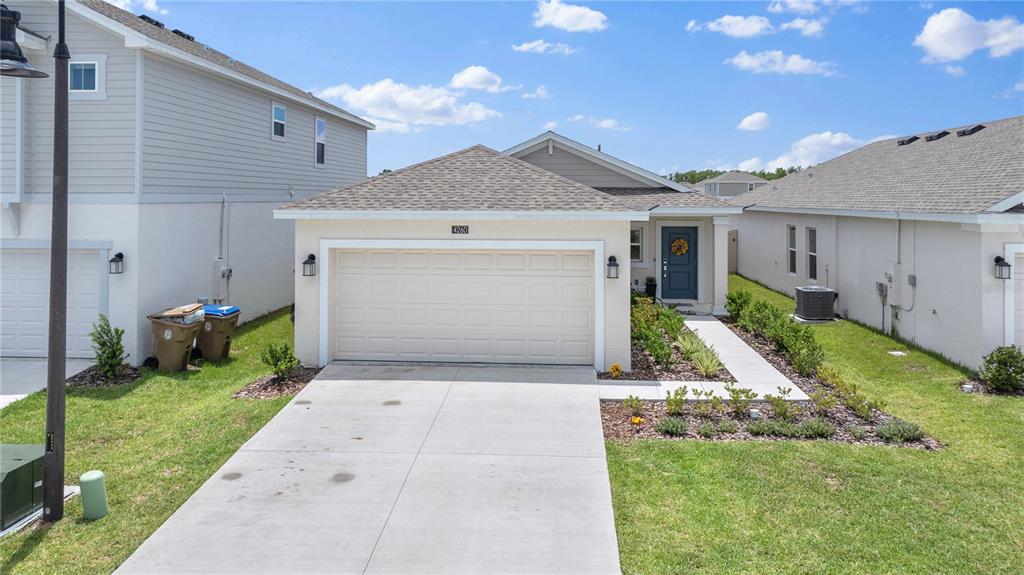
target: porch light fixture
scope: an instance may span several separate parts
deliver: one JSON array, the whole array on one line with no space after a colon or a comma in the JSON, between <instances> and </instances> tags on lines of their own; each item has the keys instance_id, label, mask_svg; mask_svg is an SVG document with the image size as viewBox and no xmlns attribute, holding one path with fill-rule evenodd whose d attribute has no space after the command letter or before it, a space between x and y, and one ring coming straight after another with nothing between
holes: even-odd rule
<instances>
[{"instance_id":1,"label":"porch light fixture","mask_svg":"<svg viewBox=\"0 0 1024 575\"><path fill-rule=\"evenodd\" d=\"M109 274L122 274L124 271L124 257L123 253L117 252L108 262Z\"/></svg>"},{"instance_id":2,"label":"porch light fixture","mask_svg":"<svg viewBox=\"0 0 1024 575\"><path fill-rule=\"evenodd\" d=\"M994 258L995 270L995 277L998 279L1007 280L1011 278L1011 264L1006 261L1002 256L997 256Z\"/></svg>"},{"instance_id":3,"label":"porch light fixture","mask_svg":"<svg viewBox=\"0 0 1024 575\"><path fill-rule=\"evenodd\" d=\"M302 262L303 276L311 277L316 275L316 259L315 255L309 254L306 259Z\"/></svg>"},{"instance_id":4,"label":"porch light fixture","mask_svg":"<svg viewBox=\"0 0 1024 575\"><path fill-rule=\"evenodd\" d=\"M609 279L619 279L619 265L615 256L609 256L607 266L607 272L606 277Z\"/></svg>"},{"instance_id":5,"label":"porch light fixture","mask_svg":"<svg viewBox=\"0 0 1024 575\"><path fill-rule=\"evenodd\" d=\"M16 32L21 16L20 12L8 9L6 5L0 5L0 45L0 75L12 77L29 78L47 78L48 74L35 69L30 65L21 48L16 41Z\"/></svg>"}]
</instances>

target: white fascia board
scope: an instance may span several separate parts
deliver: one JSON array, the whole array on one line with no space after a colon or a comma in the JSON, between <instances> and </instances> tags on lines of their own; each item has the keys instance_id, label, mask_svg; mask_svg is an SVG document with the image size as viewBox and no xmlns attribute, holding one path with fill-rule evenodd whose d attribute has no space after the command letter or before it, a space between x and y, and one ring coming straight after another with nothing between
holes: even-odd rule
<instances>
[{"instance_id":1,"label":"white fascia board","mask_svg":"<svg viewBox=\"0 0 1024 575\"><path fill-rule=\"evenodd\" d=\"M178 60L270 93L298 104L312 108L326 115L348 121L371 130L377 128L374 124L355 115L324 106L289 92L192 55L152 39L102 15L88 8L80 6L73 2L69 2L66 7L76 14L100 26L113 31L124 37L126 48L142 49Z\"/></svg>"},{"instance_id":2,"label":"white fascia board","mask_svg":"<svg viewBox=\"0 0 1024 575\"><path fill-rule=\"evenodd\" d=\"M549 131L504 151L504 154L518 157L520 154L524 155L541 148L550 140L571 152L578 154L602 166L627 176L639 179L648 183L671 188L684 193L694 193L694 190L671 180L602 152L593 149L554 132Z\"/></svg>"},{"instance_id":3,"label":"white fascia board","mask_svg":"<svg viewBox=\"0 0 1024 575\"><path fill-rule=\"evenodd\" d=\"M741 214L744 210L739 207L713 207L709 208L687 207L655 207L650 212L654 216L669 215L704 215L713 216L737 214Z\"/></svg>"},{"instance_id":4,"label":"white fascia board","mask_svg":"<svg viewBox=\"0 0 1024 575\"><path fill-rule=\"evenodd\" d=\"M998 212L1003 212L1016 206L1024 203L1024 192L1020 192L1007 198L988 208L986 211L1000 213Z\"/></svg>"},{"instance_id":5,"label":"white fascia board","mask_svg":"<svg viewBox=\"0 0 1024 575\"><path fill-rule=\"evenodd\" d=\"M934 213L912 212L829 209L787 208L762 207L754 205L745 208L746 211L757 212L783 213L868 218L873 219L883 219L917 221L929 221L959 223L992 224L1011 224L1024 225L1024 214L988 213L969 213L965 214L949 213Z\"/></svg>"},{"instance_id":6,"label":"white fascia board","mask_svg":"<svg viewBox=\"0 0 1024 575\"><path fill-rule=\"evenodd\" d=\"M545 221L549 220L624 221L648 221L649 213L644 211L628 212L532 211L503 212L499 211L409 211L387 210L327 210L305 209L279 209L274 211L274 219L309 220L443 220L492 221L496 220Z\"/></svg>"}]
</instances>

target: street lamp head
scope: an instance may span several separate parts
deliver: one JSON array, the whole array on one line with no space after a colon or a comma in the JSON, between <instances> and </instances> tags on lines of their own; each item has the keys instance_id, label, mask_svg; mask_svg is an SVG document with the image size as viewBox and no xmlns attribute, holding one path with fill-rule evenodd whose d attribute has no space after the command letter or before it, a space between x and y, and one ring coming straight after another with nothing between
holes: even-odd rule
<instances>
[{"instance_id":1,"label":"street lamp head","mask_svg":"<svg viewBox=\"0 0 1024 575\"><path fill-rule=\"evenodd\" d=\"M9 77L30 78L45 78L49 75L33 68L28 62L16 40L16 29L21 16L20 12L8 9L6 5L0 4L0 75Z\"/></svg>"}]
</instances>

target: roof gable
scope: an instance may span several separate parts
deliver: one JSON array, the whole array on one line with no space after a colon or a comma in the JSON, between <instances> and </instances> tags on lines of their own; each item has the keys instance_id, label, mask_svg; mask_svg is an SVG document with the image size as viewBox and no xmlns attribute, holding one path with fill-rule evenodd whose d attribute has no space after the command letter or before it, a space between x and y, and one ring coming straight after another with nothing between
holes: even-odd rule
<instances>
[{"instance_id":1,"label":"roof gable","mask_svg":"<svg viewBox=\"0 0 1024 575\"><path fill-rule=\"evenodd\" d=\"M736 170L732 170L713 178L702 180L699 184L714 183L763 183L768 181L763 178L745 171Z\"/></svg>"}]
</instances>

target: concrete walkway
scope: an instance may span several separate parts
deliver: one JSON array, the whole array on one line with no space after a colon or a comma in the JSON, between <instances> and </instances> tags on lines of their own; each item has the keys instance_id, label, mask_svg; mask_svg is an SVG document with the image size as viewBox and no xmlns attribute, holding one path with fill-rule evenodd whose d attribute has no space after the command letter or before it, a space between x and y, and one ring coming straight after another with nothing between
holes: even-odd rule
<instances>
[{"instance_id":1,"label":"concrete walkway","mask_svg":"<svg viewBox=\"0 0 1024 575\"><path fill-rule=\"evenodd\" d=\"M618 573L619 563L595 376L590 368L520 368L361 366L337 364L328 367L256 434L117 570L124 573Z\"/></svg>"},{"instance_id":2,"label":"concrete walkway","mask_svg":"<svg viewBox=\"0 0 1024 575\"><path fill-rule=\"evenodd\" d=\"M46 387L46 358L1 358L0 363L0 409L9 404ZM66 359L66 377L70 378L91 366L93 361L85 359Z\"/></svg>"},{"instance_id":3,"label":"concrete walkway","mask_svg":"<svg viewBox=\"0 0 1024 575\"><path fill-rule=\"evenodd\" d=\"M808 396L717 318L707 315L685 315L686 326L696 334L703 342L716 350L724 366L736 379L735 387L752 389L760 398L767 394L778 394L779 387L792 389L788 398L793 401L809 400ZM621 381L601 380L599 392L601 399L623 399L629 395L634 395L642 399L665 399L667 393L683 386L687 386L689 398L694 399L694 390L713 391L720 397L728 398L724 382L648 381Z\"/></svg>"}]
</instances>

